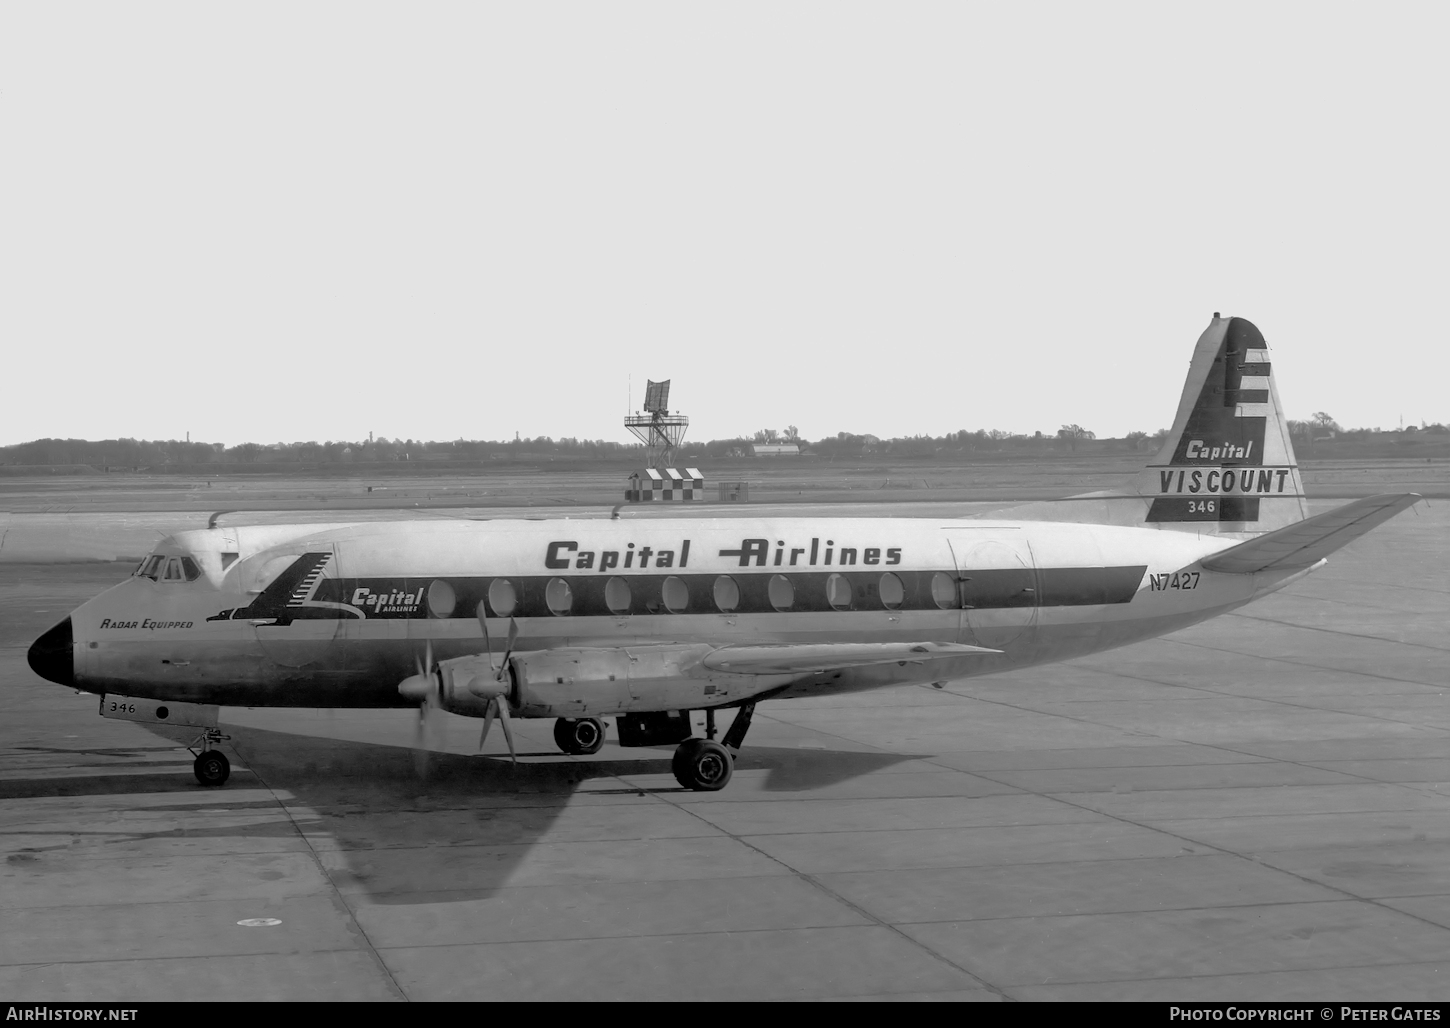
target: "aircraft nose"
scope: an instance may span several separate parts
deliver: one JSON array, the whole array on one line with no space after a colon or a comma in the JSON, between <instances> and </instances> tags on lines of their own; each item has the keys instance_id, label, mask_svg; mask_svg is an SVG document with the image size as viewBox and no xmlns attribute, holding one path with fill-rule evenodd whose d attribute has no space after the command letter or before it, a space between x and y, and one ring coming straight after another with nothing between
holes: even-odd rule
<instances>
[{"instance_id":1,"label":"aircraft nose","mask_svg":"<svg viewBox=\"0 0 1450 1028\"><path fill-rule=\"evenodd\" d=\"M28 663L36 674L54 683L74 687L73 635L71 618L67 617L38 638L28 650Z\"/></svg>"}]
</instances>

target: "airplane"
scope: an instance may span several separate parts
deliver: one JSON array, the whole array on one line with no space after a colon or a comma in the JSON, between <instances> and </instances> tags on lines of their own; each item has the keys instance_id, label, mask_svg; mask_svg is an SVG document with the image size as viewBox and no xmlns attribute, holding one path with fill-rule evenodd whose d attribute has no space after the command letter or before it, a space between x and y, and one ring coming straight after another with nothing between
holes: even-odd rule
<instances>
[{"instance_id":1,"label":"airplane","mask_svg":"<svg viewBox=\"0 0 1450 1028\"><path fill-rule=\"evenodd\" d=\"M676 745L671 770L684 789L713 792L727 785L758 702L952 680L1074 658L1162 635L1251 603L1326 564L1326 556L1419 500L1417 493L1370 496L1311 518L1262 333L1248 320L1216 314L1198 340L1172 428L1156 458L1121 488L1034 506L1031 519L804 517L411 521L223 527L179 532L163 540L128 579L80 606L28 648L30 668L50 682L98 694L103 716L196 728L194 773L202 786L221 786L230 774L217 717L218 706L419 708L419 727L440 710L482 719L479 750L497 720L516 763L511 718L552 718L558 748L576 756L599 752L610 716L623 746ZM732 708L735 718L719 740L714 715ZM692 734L693 711L705 712L705 737Z\"/></svg>"}]
</instances>

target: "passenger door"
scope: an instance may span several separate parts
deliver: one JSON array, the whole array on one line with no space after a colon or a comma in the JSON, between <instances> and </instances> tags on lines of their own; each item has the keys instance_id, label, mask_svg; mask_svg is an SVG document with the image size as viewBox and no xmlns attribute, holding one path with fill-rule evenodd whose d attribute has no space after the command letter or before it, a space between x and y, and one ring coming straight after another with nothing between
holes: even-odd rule
<instances>
[{"instance_id":1,"label":"passenger door","mask_svg":"<svg viewBox=\"0 0 1450 1028\"><path fill-rule=\"evenodd\" d=\"M1038 609L1038 581L1031 548L1021 529L979 529L950 530L949 535L957 568L964 629L962 641L996 649L1007 649L1035 626Z\"/></svg>"}]
</instances>

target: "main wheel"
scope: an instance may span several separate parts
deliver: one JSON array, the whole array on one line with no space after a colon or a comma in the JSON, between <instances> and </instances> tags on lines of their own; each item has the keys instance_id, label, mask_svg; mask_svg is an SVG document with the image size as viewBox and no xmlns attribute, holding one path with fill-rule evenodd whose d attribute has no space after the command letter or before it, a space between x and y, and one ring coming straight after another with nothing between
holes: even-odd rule
<instances>
[{"instance_id":1,"label":"main wheel","mask_svg":"<svg viewBox=\"0 0 1450 1028\"><path fill-rule=\"evenodd\" d=\"M683 787L696 791L718 791L728 783L733 773L733 759L727 749L717 742L692 737L678 747L672 761L672 770L677 780Z\"/></svg>"},{"instance_id":2,"label":"main wheel","mask_svg":"<svg viewBox=\"0 0 1450 1028\"><path fill-rule=\"evenodd\" d=\"M558 718L554 726L554 736L556 743L563 752L575 755L589 755L598 752L602 747L605 737L605 728L602 722L594 718L574 719Z\"/></svg>"},{"instance_id":3,"label":"main wheel","mask_svg":"<svg viewBox=\"0 0 1450 1028\"><path fill-rule=\"evenodd\" d=\"M201 785L209 787L219 787L229 779L230 765L228 758L220 751L206 750L197 757L193 766L194 774Z\"/></svg>"}]
</instances>

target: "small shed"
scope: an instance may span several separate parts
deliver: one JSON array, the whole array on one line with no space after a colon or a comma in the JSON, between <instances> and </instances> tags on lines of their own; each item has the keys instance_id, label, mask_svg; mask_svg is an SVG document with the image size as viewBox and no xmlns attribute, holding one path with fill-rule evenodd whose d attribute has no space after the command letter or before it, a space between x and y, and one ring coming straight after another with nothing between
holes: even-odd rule
<instances>
[{"instance_id":1,"label":"small shed","mask_svg":"<svg viewBox=\"0 0 1450 1028\"><path fill-rule=\"evenodd\" d=\"M647 468L629 475L626 491L626 501L631 502L692 502L704 499L704 476L698 469L688 468L683 472L673 468L658 469Z\"/></svg>"}]
</instances>

